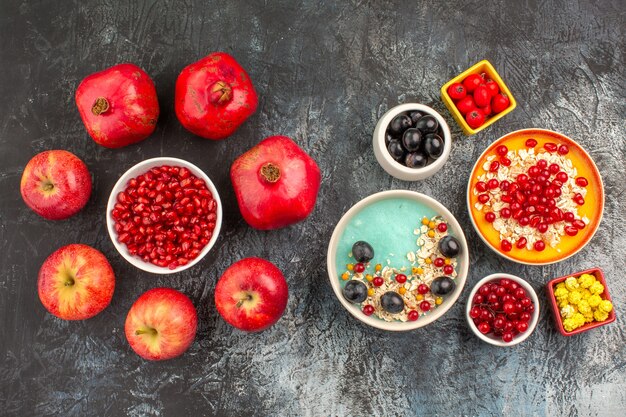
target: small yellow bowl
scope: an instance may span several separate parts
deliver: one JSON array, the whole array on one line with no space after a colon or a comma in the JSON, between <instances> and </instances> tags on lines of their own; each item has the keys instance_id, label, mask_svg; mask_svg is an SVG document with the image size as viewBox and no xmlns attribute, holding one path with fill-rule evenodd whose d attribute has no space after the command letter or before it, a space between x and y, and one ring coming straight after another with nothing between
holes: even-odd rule
<instances>
[{"instance_id":1,"label":"small yellow bowl","mask_svg":"<svg viewBox=\"0 0 626 417\"><path fill-rule=\"evenodd\" d=\"M454 118L461 127L463 131L466 135L473 135L486 128L512 111L517 105L516 100L491 63L487 59L479 62L446 83L441 89L441 97L447 107ZM503 111L487 119L484 124L476 129L472 129L467 123L465 119L456 106L454 102L449 95L447 91L450 86L455 83L461 83L465 78L471 74L480 74L485 72L488 77L495 81L498 85L501 91L509 97L510 103L509 107Z\"/></svg>"}]
</instances>

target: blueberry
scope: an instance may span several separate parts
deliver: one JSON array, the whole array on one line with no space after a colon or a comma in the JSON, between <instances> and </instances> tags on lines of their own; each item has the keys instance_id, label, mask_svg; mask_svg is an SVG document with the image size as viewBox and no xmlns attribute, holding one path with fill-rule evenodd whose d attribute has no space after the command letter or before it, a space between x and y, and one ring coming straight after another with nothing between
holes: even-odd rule
<instances>
[{"instance_id":1,"label":"blueberry","mask_svg":"<svg viewBox=\"0 0 626 417\"><path fill-rule=\"evenodd\" d=\"M413 126L414 126L418 119L419 120L425 114L419 111L413 111L409 113L409 116L412 122Z\"/></svg>"},{"instance_id":2,"label":"blueberry","mask_svg":"<svg viewBox=\"0 0 626 417\"><path fill-rule=\"evenodd\" d=\"M412 128L408 128L404 133L402 137L402 143L405 149L410 152L413 152L418 150L421 144L422 135L418 129Z\"/></svg>"},{"instance_id":3,"label":"blueberry","mask_svg":"<svg viewBox=\"0 0 626 417\"><path fill-rule=\"evenodd\" d=\"M430 133L425 136L424 141L424 150L428 156L429 156L433 159L437 159L442 155L444 148L444 140L438 135L434 133Z\"/></svg>"},{"instance_id":4,"label":"blueberry","mask_svg":"<svg viewBox=\"0 0 626 417\"><path fill-rule=\"evenodd\" d=\"M392 314L396 314L402 312L404 308L404 302L402 297L397 293L393 291L389 291L381 296L380 300L382 308L387 312Z\"/></svg>"},{"instance_id":5,"label":"blueberry","mask_svg":"<svg viewBox=\"0 0 626 417\"><path fill-rule=\"evenodd\" d=\"M388 130L385 135L385 146L388 146L389 142L395 138L393 136Z\"/></svg>"},{"instance_id":6,"label":"blueberry","mask_svg":"<svg viewBox=\"0 0 626 417\"><path fill-rule=\"evenodd\" d=\"M456 286L455 281L451 278L446 276L442 276L434 279L431 283L430 288L432 293L438 296L442 296L446 295L450 293L454 290Z\"/></svg>"},{"instance_id":7,"label":"blueberry","mask_svg":"<svg viewBox=\"0 0 626 417\"><path fill-rule=\"evenodd\" d=\"M342 291L342 293L345 299L352 303L360 303L366 300L367 296L367 286L362 282L358 280L351 280L347 282Z\"/></svg>"},{"instance_id":8,"label":"blueberry","mask_svg":"<svg viewBox=\"0 0 626 417\"><path fill-rule=\"evenodd\" d=\"M352 253L354 257L357 262L369 262L374 256L374 251L371 245L364 241L358 241L354 243L352 249Z\"/></svg>"},{"instance_id":9,"label":"blueberry","mask_svg":"<svg viewBox=\"0 0 626 417\"><path fill-rule=\"evenodd\" d=\"M428 157L424 154L418 151L416 152L408 153L405 158L404 162L407 167L412 168L422 168L426 166L428 162Z\"/></svg>"},{"instance_id":10,"label":"blueberry","mask_svg":"<svg viewBox=\"0 0 626 417\"><path fill-rule=\"evenodd\" d=\"M387 149L389 153L392 157L393 158L398 161L403 159L405 152L399 140L395 139L394 139L389 142Z\"/></svg>"},{"instance_id":11,"label":"blueberry","mask_svg":"<svg viewBox=\"0 0 626 417\"><path fill-rule=\"evenodd\" d=\"M424 115L416 122L414 127L418 128L423 134L429 133L433 133L437 131L439 127L437 120L431 115Z\"/></svg>"},{"instance_id":12,"label":"blueberry","mask_svg":"<svg viewBox=\"0 0 626 417\"><path fill-rule=\"evenodd\" d=\"M406 115L400 114L393 119L390 124L388 129L390 133L396 135L400 135L408 128L412 127L412 122L410 118Z\"/></svg>"},{"instance_id":13,"label":"blueberry","mask_svg":"<svg viewBox=\"0 0 626 417\"><path fill-rule=\"evenodd\" d=\"M455 257L459 254L461 250L461 246L459 241L453 236L447 235L440 240L438 247L441 254L449 258Z\"/></svg>"}]
</instances>

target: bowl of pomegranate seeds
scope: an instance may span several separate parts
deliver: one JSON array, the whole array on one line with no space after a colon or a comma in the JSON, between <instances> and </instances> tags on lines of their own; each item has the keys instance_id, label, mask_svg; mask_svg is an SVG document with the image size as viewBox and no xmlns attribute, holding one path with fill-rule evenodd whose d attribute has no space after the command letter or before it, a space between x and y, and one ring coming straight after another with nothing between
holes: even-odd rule
<instances>
[{"instance_id":1,"label":"bowl of pomegranate seeds","mask_svg":"<svg viewBox=\"0 0 626 417\"><path fill-rule=\"evenodd\" d=\"M474 287L470 293L466 307L466 314L469 326L477 337L490 344L503 347L516 345L528 338L535 328L539 318L539 304L537 295L531 285L520 277L504 273L496 273L481 279Z\"/></svg>"},{"instance_id":2,"label":"bowl of pomegranate seeds","mask_svg":"<svg viewBox=\"0 0 626 417\"><path fill-rule=\"evenodd\" d=\"M559 133L541 129L525 129L507 134L490 145L477 160L468 181L467 202L471 221L483 241L499 255L516 262L533 265L543 265L561 261L573 255L583 248L593 237L601 221L604 205L604 195L602 179L591 157L573 140Z\"/></svg>"},{"instance_id":3,"label":"bowl of pomegranate seeds","mask_svg":"<svg viewBox=\"0 0 626 417\"><path fill-rule=\"evenodd\" d=\"M516 106L516 101L510 91L493 66L489 61L484 60L479 62L452 79L441 88L441 95L442 99L452 115L466 135L474 135L497 121L512 111Z\"/></svg>"},{"instance_id":4,"label":"bowl of pomegranate seeds","mask_svg":"<svg viewBox=\"0 0 626 417\"><path fill-rule=\"evenodd\" d=\"M107 228L114 246L125 259L139 269L156 274L166 274L178 272L189 268L197 263L208 253L215 243L219 234L222 220L222 211L221 202L216 188L207 175L196 166L184 160L166 157L161 157L142 161L125 172L116 183L109 198L107 209Z\"/></svg>"}]
</instances>

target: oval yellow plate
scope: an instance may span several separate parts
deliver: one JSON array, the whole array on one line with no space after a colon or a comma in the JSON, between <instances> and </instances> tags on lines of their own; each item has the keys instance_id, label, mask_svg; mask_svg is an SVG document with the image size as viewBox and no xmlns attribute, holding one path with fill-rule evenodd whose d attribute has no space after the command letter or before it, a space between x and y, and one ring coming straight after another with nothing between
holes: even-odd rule
<instances>
[{"instance_id":1,"label":"oval yellow plate","mask_svg":"<svg viewBox=\"0 0 626 417\"><path fill-rule=\"evenodd\" d=\"M591 158L583 148L573 140L559 133L543 129L525 129L512 132L498 139L487 148L478 159L472 170L468 183L467 194L467 201L470 218L478 234L487 245L499 255L516 262L531 265L544 265L561 261L573 255L583 248L593 237L601 221L604 207L604 193L602 180L595 164ZM536 150L541 149L545 143L551 142L559 145L564 144L569 147L569 152L566 156L573 164L577 171L577 176L584 176L590 183L586 186L587 192L584 204L577 207L578 215L589 218L589 224L574 236L564 235L556 247L552 247L548 244L544 251L529 250L525 248L519 250L514 243L511 251L505 252L500 249L500 233L489 223L484 220L484 213L476 208L477 196L472 192L479 177L486 172L483 167L488 157L496 154L495 149L501 145L506 145L509 150L529 149L524 144L530 137L537 141Z\"/></svg>"}]
</instances>

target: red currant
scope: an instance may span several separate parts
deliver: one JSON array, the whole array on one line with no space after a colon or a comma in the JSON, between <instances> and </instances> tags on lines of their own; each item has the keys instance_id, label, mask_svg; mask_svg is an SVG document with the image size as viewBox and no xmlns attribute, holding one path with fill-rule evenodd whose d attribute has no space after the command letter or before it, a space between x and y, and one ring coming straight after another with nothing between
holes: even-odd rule
<instances>
[{"instance_id":1,"label":"red currant","mask_svg":"<svg viewBox=\"0 0 626 417\"><path fill-rule=\"evenodd\" d=\"M519 319L520 317L520 321L527 322L531 319L531 315L529 312L525 311L521 313Z\"/></svg>"},{"instance_id":2,"label":"red currant","mask_svg":"<svg viewBox=\"0 0 626 417\"><path fill-rule=\"evenodd\" d=\"M487 334L490 332L491 328L491 327L488 322L484 321L478 325L478 330L483 334Z\"/></svg>"},{"instance_id":3,"label":"red currant","mask_svg":"<svg viewBox=\"0 0 626 417\"><path fill-rule=\"evenodd\" d=\"M445 262L443 258L437 257L439 258L435 258L435 260L433 262L434 266L437 267L441 267L443 266Z\"/></svg>"},{"instance_id":4,"label":"red currant","mask_svg":"<svg viewBox=\"0 0 626 417\"><path fill-rule=\"evenodd\" d=\"M502 339L505 343L509 343L513 340L514 336L513 335L510 331L507 331L502 334Z\"/></svg>"},{"instance_id":5,"label":"red currant","mask_svg":"<svg viewBox=\"0 0 626 417\"><path fill-rule=\"evenodd\" d=\"M417 289L418 293L423 295L429 292L429 287L425 284L420 284Z\"/></svg>"},{"instance_id":6,"label":"red currant","mask_svg":"<svg viewBox=\"0 0 626 417\"><path fill-rule=\"evenodd\" d=\"M528 330L528 323L523 321L518 321L516 325L517 330L521 333L523 333Z\"/></svg>"},{"instance_id":7,"label":"red currant","mask_svg":"<svg viewBox=\"0 0 626 417\"><path fill-rule=\"evenodd\" d=\"M362 263L358 263L354 265L354 272L357 273L361 273L365 271L365 265Z\"/></svg>"},{"instance_id":8,"label":"red currant","mask_svg":"<svg viewBox=\"0 0 626 417\"><path fill-rule=\"evenodd\" d=\"M478 293L474 295L473 299L473 303L476 304L482 304L484 301L484 296L481 294ZM419 291L419 286L418 288L418 293Z\"/></svg>"},{"instance_id":9,"label":"red currant","mask_svg":"<svg viewBox=\"0 0 626 417\"><path fill-rule=\"evenodd\" d=\"M407 279L406 275L402 274L396 274L395 279L398 283L404 283L408 280Z\"/></svg>"},{"instance_id":10,"label":"red currant","mask_svg":"<svg viewBox=\"0 0 626 417\"><path fill-rule=\"evenodd\" d=\"M410 310L412 311L409 311L407 316L409 321L414 321L418 320L419 316L419 315L418 311L414 310Z\"/></svg>"},{"instance_id":11,"label":"red currant","mask_svg":"<svg viewBox=\"0 0 626 417\"><path fill-rule=\"evenodd\" d=\"M422 301L419 306L422 311L426 312L430 310L431 306L429 302L427 301Z\"/></svg>"},{"instance_id":12,"label":"red currant","mask_svg":"<svg viewBox=\"0 0 626 417\"><path fill-rule=\"evenodd\" d=\"M480 308L477 306L473 306L470 310L469 314L472 319L475 319L479 317L481 312Z\"/></svg>"},{"instance_id":13,"label":"red currant","mask_svg":"<svg viewBox=\"0 0 626 417\"><path fill-rule=\"evenodd\" d=\"M374 313L375 309L373 306L368 304L369 305L365 305L362 309L362 311L366 316L370 316Z\"/></svg>"},{"instance_id":14,"label":"red currant","mask_svg":"<svg viewBox=\"0 0 626 417\"><path fill-rule=\"evenodd\" d=\"M372 282L375 287L379 287L383 285L384 281L385 280L381 277L375 277L372 281Z\"/></svg>"},{"instance_id":15,"label":"red currant","mask_svg":"<svg viewBox=\"0 0 626 417\"><path fill-rule=\"evenodd\" d=\"M443 270L444 274L449 275L451 275L454 271L454 267L453 269L452 265L445 265L443 268Z\"/></svg>"},{"instance_id":16,"label":"red currant","mask_svg":"<svg viewBox=\"0 0 626 417\"><path fill-rule=\"evenodd\" d=\"M445 233L447 231L448 227L446 223L445 223L442 222L437 225L437 230L441 233Z\"/></svg>"}]
</instances>

